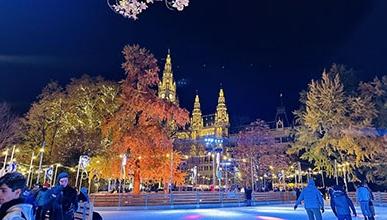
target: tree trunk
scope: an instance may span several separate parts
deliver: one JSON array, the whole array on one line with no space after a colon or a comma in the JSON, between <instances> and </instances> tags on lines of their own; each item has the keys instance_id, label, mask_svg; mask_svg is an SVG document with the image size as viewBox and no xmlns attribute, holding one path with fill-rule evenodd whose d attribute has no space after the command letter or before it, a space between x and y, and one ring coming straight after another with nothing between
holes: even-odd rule
<instances>
[{"instance_id":1,"label":"tree trunk","mask_svg":"<svg viewBox=\"0 0 387 220\"><path fill-rule=\"evenodd\" d=\"M133 188L133 194L135 195L139 195L140 193L140 169L138 166L134 172Z\"/></svg>"}]
</instances>

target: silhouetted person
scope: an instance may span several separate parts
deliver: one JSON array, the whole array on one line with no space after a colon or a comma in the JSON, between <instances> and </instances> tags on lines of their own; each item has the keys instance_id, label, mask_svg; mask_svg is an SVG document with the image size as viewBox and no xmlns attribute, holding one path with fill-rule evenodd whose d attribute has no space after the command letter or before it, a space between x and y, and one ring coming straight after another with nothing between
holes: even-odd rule
<instances>
[{"instance_id":1,"label":"silhouetted person","mask_svg":"<svg viewBox=\"0 0 387 220\"><path fill-rule=\"evenodd\" d=\"M252 194L252 189L249 187L247 187L245 191L246 205L247 206L251 206Z\"/></svg>"},{"instance_id":2,"label":"silhouetted person","mask_svg":"<svg viewBox=\"0 0 387 220\"><path fill-rule=\"evenodd\" d=\"M355 217L357 216L355 207L354 206L351 200L348 196L341 185L337 185L335 186L334 186L330 193L331 198L330 203L332 210L338 219L339 220L352 220L351 215L351 210Z\"/></svg>"},{"instance_id":3,"label":"silhouetted person","mask_svg":"<svg viewBox=\"0 0 387 220\"><path fill-rule=\"evenodd\" d=\"M357 189L356 194L357 199L360 205L362 213L365 219L366 220L374 220L374 212L372 209L372 200L373 196L370 189L367 187L366 183L362 182Z\"/></svg>"},{"instance_id":4,"label":"silhouetted person","mask_svg":"<svg viewBox=\"0 0 387 220\"><path fill-rule=\"evenodd\" d=\"M313 179L310 179L307 186L302 191L294 206L295 211L300 203L301 205L301 201L304 201L304 206L308 216L309 220L322 220L322 218L320 210L320 208L323 213L324 211L324 204L322 196L320 191L316 188L315 183Z\"/></svg>"}]
</instances>

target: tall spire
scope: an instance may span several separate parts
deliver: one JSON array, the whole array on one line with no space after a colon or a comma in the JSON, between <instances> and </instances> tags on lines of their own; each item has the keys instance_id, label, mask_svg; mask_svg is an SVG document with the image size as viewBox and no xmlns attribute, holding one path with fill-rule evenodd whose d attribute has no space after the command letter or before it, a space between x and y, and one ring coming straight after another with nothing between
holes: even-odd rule
<instances>
[{"instance_id":1,"label":"tall spire","mask_svg":"<svg viewBox=\"0 0 387 220\"><path fill-rule=\"evenodd\" d=\"M201 111L200 107L200 103L199 96L200 95L196 94L194 104L194 108L192 114L191 125L193 130L199 130L203 128L203 120Z\"/></svg>"},{"instance_id":2,"label":"tall spire","mask_svg":"<svg viewBox=\"0 0 387 220\"><path fill-rule=\"evenodd\" d=\"M173 77L172 65L170 51L168 48L168 53L166 59L165 65L164 67L162 79L159 83L158 94L159 98L165 99L173 103L177 104L176 91L176 84Z\"/></svg>"},{"instance_id":3,"label":"tall spire","mask_svg":"<svg viewBox=\"0 0 387 220\"><path fill-rule=\"evenodd\" d=\"M172 77L172 69L171 58L170 49L168 49L168 51L165 64L164 69L163 75L167 75L168 77Z\"/></svg>"},{"instance_id":4,"label":"tall spire","mask_svg":"<svg viewBox=\"0 0 387 220\"><path fill-rule=\"evenodd\" d=\"M227 110L224 93L223 88L221 88L219 92L218 103L216 110L215 117L215 123L217 126L228 127L229 125L229 117L227 111Z\"/></svg>"},{"instance_id":5,"label":"tall spire","mask_svg":"<svg viewBox=\"0 0 387 220\"><path fill-rule=\"evenodd\" d=\"M276 127L277 129L286 127L290 126L286 111L286 109L284 105L283 99L283 95L284 94L280 93L280 106L277 107L277 109L275 119Z\"/></svg>"}]
</instances>

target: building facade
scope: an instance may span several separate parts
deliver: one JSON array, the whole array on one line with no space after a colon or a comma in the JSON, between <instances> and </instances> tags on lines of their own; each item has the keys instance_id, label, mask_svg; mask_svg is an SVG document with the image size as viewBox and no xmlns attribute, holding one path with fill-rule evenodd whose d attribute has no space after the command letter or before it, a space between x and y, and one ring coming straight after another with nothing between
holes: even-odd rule
<instances>
[{"instance_id":1,"label":"building facade","mask_svg":"<svg viewBox=\"0 0 387 220\"><path fill-rule=\"evenodd\" d=\"M219 151L223 151L223 140L229 136L229 127L230 125L226 102L223 88L220 88L218 95L218 101L216 109L213 114L205 115L202 114L199 94L196 94L194 101L194 107L190 116L190 123L185 129L179 130L176 134L177 142L180 143L179 149L184 153L187 159L184 163L183 168L193 174L189 181L194 184L204 184L208 185L214 181L215 173L214 163L218 159L219 164ZM168 51L161 80L160 81L158 87L158 97L164 99L177 105L179 105L176 90L176 83L173 76L172 61L170 51Z\"/></svg>"},{"instance_id":2,"label":"building facade","mask_svg":"<svg viewBox=\"0 0 387 220\"><path fill-rule=\"evenodd\" d=\"M238 130L244 129L244 125L232 134L229 134L230 122L223 88L219 88L217 104L214 114L204 115L201 110L201 106L199 94L195 96L193 109L190 115L190 123L183 129L176 132L175 147L185 155L185 160L180 168L189 174L186 180L187 184L191 184L197 186L222 185L236 183L230 178L235 178L235 174L232 170L234 165L228 166L226 161L232 161L233 155L233 149L236 145ZM268 123L272 134L275 138L277 143L284 147L288 146L292 141L292 124L289 122L283 102L281 93L280 98L281 103L277 109L274 121ZM158 97L173 103L179 106L179 101L177 95L176 84L173 73L172 62L170 51L168 51L161 80L158 86ZM218 179L222 179L220 183Z\"/></svg>"}]
</instances>

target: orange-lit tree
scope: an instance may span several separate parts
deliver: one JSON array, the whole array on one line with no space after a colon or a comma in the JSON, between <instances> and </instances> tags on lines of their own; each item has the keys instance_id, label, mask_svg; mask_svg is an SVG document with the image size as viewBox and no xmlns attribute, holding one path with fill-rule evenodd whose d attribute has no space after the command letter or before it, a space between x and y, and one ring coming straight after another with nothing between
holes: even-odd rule
<instances>
[{"instance_id":1,"label":"orange-lit tree","mask_svg":"<svg viewBox=\"0 0 387 220\"><path fill-rule=\"evenodd\" d=\"M163 182L165 186L170 182L178 183L184 180L184 176L177 168L181 161L181 157L179 153L173 150L173 138L171 137L170 124L172 123L178 126L183 126L188 120L188 112L167 101L159 99L156 94L156 87L159 81L157 61L149 51L136 45L132 46L125 46L123 50L125 61L121 66L125 70L126 78L121 83L120 109L107 121L104 127L104 134L111 139L112 143L111 151L117 154L128 154L128 160L125 168L128 174L133 174L133 193L137 195L140 191L140 181L158 181ZM120 166L121 162L119 157L113 157L110 161L110 166Z\"/></svg>"}]
</instances>

